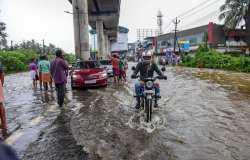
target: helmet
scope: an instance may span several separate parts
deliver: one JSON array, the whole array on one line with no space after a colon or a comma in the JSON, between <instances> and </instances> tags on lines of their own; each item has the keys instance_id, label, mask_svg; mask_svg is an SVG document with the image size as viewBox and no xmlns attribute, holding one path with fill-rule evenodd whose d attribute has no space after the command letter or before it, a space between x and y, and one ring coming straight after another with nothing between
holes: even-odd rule
<instances>
[{"instance_id":1,"label":"helmet","mask_svg":"<svg viewBox=\"0 0 250 160\"><path fill-rule=\"evenodd\" d=\"M153 57L153 52L151 50L147 50L142 53L142 57L144 61L151 61L152 55Z\"/></svg>"}]
</instances>

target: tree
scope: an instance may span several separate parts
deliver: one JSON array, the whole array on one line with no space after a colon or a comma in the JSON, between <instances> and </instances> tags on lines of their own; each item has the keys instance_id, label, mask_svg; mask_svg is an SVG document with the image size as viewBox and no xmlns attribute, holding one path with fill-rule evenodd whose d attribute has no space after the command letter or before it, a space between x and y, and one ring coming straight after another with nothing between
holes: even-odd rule
<instances>
[{"instance_id":1,"label":"tree","mask_svg":"<svg viewBox=\"0 0 250 160\"><path fill-rule=\"evenodd\" d=\"M246 25L248 21L247 19L248 9L249 0L226 0L224 4L220 7L221 14L219 15L219 19L222 20L224 20L225 27L232 29L234 29L238 26L243 22L244 22L246 27L248 26Z\"/></svg>"},{"instance_id":2,"label":"tree","mask_svg":"<svg viewBox=\"0 0 250 160\"><path fill-rule=\"evenodd\" d=\"M232 29L234 29L241 24L243 21L246 28L247 34L247 42L249 50L250 48L250 2L249 2L250 0L226 0L225 4L220 7L221 14L220 14L219 18L220 20L224 20L225 26L226 27Z\"/></svg>"},{"instance_id":3,"label":"tree","mask_svg":"<svg viewBox=\"0 0 250 160\"><path fill-rule=\"evenodd\" d=\"M5 32L6 28L6 24L2 22L0 22L0 50L2 47L6 48L7 46L7 42L6 37L7 39L7 33Z\"/></svg>"}]
</instances>

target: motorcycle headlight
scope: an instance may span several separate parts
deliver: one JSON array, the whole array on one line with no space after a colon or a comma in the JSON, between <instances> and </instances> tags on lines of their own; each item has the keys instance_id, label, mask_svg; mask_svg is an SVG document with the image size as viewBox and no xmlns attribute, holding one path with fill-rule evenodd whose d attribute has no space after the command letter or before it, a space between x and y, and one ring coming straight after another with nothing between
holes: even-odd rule
<instances>
[{"instance_id":1,"label":"motorcycle headlight","mask_svg":"<svg viewBox=\"0 0 250 160\"><path fill-rule=\"evenodd\" d=\"M147 83L146 81L146 87L149 88L153 88L153 84L154 85L152 81L148 81Z\"/></svg>"}]
</instances>

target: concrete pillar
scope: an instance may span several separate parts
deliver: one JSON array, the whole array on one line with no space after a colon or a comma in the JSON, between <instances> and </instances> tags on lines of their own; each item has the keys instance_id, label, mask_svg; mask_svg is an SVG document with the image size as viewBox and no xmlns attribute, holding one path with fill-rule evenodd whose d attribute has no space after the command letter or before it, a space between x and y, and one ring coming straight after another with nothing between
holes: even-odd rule
<instances>
[{"instance_id":1,"label":"concrete pillar","mask_svg":"<svg viewBox=\"0 0 250 160\"><path fill-rule=\"evenodd\" d=\"M97 20L96 23L97 40L98 48L98 53L97 57L103 57L105 53L105 45L104 30L103 21L101 20Z\"/></svg>"},{"instance_id":2,"label":"concrete pillar","mask_svg":"<svg viewBox=\"0 0 250 160\"><path fill-rule=\"evenodd\" d=\"M111 42L112 41L108 40L108 47L107 52L108 50L108 56L111 56Z\"/></svg>"},{"instance_id":3,"label":"concrete pillar","mask_svg":"<svg viewBox=\"0 0 250 160\"><path fill-rule=\"evenodd\" d=\"M108 35L105 35L105 57L107 58L109 54L109 50L108 52L109 48L108 46L109 40Z\"/></svg>"},{"instance_id":4,"label":"concrete pillar","mask_svg":"<svg viewBox=\"0 0 250 160\"><path fill-rule=\"evenodd\" d=\"M73 8L74 26L75 47L75 52L78 59L85 60L89 60L90 56L89 34L88 11L88 0L73 0L72 3Z\"/></svg>"}]
</instances>

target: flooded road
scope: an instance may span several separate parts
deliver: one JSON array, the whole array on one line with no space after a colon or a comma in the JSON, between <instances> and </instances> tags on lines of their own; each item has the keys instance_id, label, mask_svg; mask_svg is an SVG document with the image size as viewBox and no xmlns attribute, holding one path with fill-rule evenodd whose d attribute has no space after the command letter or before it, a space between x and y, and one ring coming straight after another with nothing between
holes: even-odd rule
<instances>
[{"instance_id":1,"label":"flooded road","mask_svg":"<svg viewBox=\"0 0 250 160\"><path fill-rule=\"evenodd\" d=\"M12 126L20 126L7 141L14 146L23 159L64 159L68 160L72 159L117 160L227 160L250 160L250 74L245 74L203 69L194 69L174 67L168 67L166 73L168 81L160 81L162 98L159 103L160 108L154 111L152 124L143 123L140 113L134 110L135 101L133 97L133 84L136 80L130 80L124 85L116 85L110 84L108 88L88 90L72 90L68 87L66 103L64 109L58 109L54 99L56 94L52 92L46 93L32 90L26 73L8 76L6 84L7 103L9 122Z\"/></svg>"}]
</instances>

